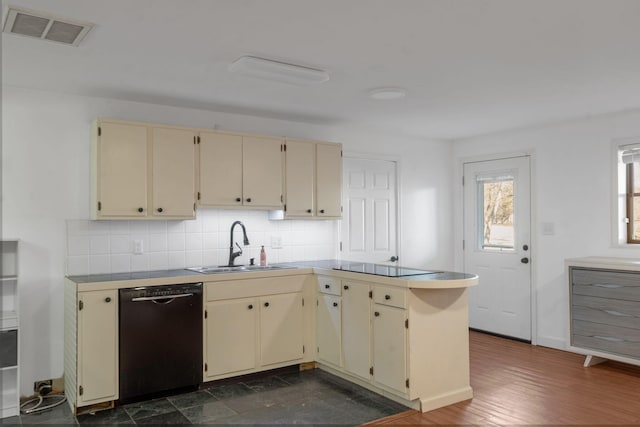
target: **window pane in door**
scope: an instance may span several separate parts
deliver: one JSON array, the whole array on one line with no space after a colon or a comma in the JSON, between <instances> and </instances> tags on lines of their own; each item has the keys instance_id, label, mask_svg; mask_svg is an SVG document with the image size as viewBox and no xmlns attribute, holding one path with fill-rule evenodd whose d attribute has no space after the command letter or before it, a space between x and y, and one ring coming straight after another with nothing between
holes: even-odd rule
<instances>
[{"instance_id":1,"label":"window pane in door","mask_svg":"<svg viewBox=\"0 0 640 427\"><path fill-rule=\"evenodd\" d=\"M632 213L633 217L632 226L632 239L636 241L640 240L640 196L633 196L633 208Z\"/></svg>"},{"instance_id":2,"label":"window pane in door","mask_svg":"<svg viewBox=\"0 0 640 427\"><path fill-rule=\"evenodd\" d=\"M483 178L478 179L479 222L481 226L478 231L481 249L488 250L513 250L515 245L514 238L514 180L513 176L499 176L501 177Z\"/></svg>"}]
</instances>

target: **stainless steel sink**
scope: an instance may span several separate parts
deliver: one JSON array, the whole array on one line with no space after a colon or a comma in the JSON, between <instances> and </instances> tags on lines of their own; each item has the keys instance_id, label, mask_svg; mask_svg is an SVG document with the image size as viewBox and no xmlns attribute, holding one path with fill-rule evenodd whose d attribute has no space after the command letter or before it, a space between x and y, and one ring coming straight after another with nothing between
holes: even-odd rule
<instances>
[{"instance_id":1,"label":"stainless steel sink","mask_svg":"<svg viewBox=\"0 0 640 427\"><path fill-rule=\"evenodd\" d=\"M220 266L198 267L187 268L187 270L205 274L227 273L238 272L265 271L275 270L290 269L295 269L296 267L285 266L279 265L269 265L265 266L253 265L241 265L237 266Z\"/></svg>"}]
</instances>

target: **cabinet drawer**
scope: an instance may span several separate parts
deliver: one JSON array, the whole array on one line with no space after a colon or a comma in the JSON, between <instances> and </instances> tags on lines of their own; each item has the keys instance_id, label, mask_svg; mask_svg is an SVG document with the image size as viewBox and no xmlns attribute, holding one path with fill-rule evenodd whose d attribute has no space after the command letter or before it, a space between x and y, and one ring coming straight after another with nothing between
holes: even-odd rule
<instances>
[{"instance_id":1,"label":"cabinet drawer","mask_svg":"<svg viewBox=\"0 0 640 427\"><path fill-rule=\"evenodd\" d=\"M582 295L636 301L640 301L640 273L602 270L592 270L571 268L572 292L575 295Z\"/></svg>"},{"instance_id":2,"label":"cabinet drawer","mask_svg":"<svg viewBox=\"0 0 640 427\"><path fill-rule=\"evenodd\" d=\"M636 357L640 357L640 330L577 320L572 320L572 334L571 339L574 346L627 356Z\"/></svg>"},{"instance_id":3,"label":"cabinet drawer","mask_svg":"<svg viewBox=\"0 0 640 427\"><path fill-rule=\"evenodd\" d=\"M401 288L397 288L380 286L375 286L373 290L373 298L375 303L380 304L401 308L405 308L406 293L405 289Z\"/></svg>"},{"instance_id":4,"label":"cabinet drawer","mask_svg":"<svg viewBox=\"0 0 640 427\"><path fill-rule=\"evenodd\" d=\"M631 328L640 329L640 303L633 301L627 301L579 295L572 296L572 319L592 322Z\"/></svg>"},{"instance_id":5,"label":"cabinet drawer","mask_svg":"<svg viewBox=\"0 0 640 427\"><path fill-rule=\"evenodd\" d=\"M336 295L341 295L341 279L325 276L318 276L317 281L318 279L318 291L322 293Z\"/></svg>"},{"instance_id":6,"label":"cabinet drawer","mask_svg":"<svg viewBox=\"0 0 640 427\"><path fill-rule=\"evenodd\" d=\"M10 330L8 331L0 331L0 368L4 368L18 365L17 364L17 330Z\"/></svg>"},{"instance_id":7,"label":"cabinet drawer","mask_svg":"<svg viewBox=\"0 0 640 427\"><path fill-rule=\"evenodd\" d=\"M251 279L243 279L230 281L208 282L205 285L205 301L213 301L261 296L298 292L302 292L305 276L283 276L281 277L275 277Z\"/></svg>"}]
</instances>

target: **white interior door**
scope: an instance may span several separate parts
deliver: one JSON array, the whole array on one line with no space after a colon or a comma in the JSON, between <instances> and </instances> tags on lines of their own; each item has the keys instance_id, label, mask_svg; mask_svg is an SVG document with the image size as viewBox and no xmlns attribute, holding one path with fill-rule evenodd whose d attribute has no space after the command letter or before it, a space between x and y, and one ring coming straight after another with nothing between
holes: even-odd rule
<instances>
[{"instance_id":1,"label":"white interior door","mask_svg":"<svg viewBox=\"0 0 640 427\"><path fill-rule=\"evenodd\" d=\"M465 272L479 274L479 285L469 289L469 315L470 327L525 340L531 341L531 287L530 236L530 172L529 157L525 156L464 164L464 264Z\"/></svg>"},{"instance_id":2,"label":"white interior door","mask_svg":"<svg viewBox=\"0 0 640 427\"><path fill-rule=\"evenodd\" d=\"M344 260L362 261L376 263L389 263L392 257L397 257L396 228L396 164L392 161L349 158L344 158L343 165L343 219L341 223L341 255Z\"/></svg>"}]
</instances>

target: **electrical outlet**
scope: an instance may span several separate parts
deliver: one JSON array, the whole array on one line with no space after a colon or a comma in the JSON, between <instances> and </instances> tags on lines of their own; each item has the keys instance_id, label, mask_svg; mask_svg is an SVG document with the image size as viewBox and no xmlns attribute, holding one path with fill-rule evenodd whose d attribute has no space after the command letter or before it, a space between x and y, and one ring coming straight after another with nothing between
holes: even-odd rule
<instances>
[{"instance_id":1,"label":"electrical outlet","mask_svg":"<svg viewBox=\"0 0 640 427\"><path fill-rule=\"evenodd\" d=\"M51 390L53 386L53 382L54 381L51 379L46 380L34 381L34 392L42 394L41 391L43 388L47 388L47 392L51 391Z\"/></svg>"},{"instance_id":2,"label":"electrical outlet","mask_svg":"<svg viewBox=\"0 0 640 427\"><path fill-rule=\"evenodd\" d=\"M143 241L141 240L134 240L134 244L133 253L136 254L143 254L144 249L143 248Z\"/></svg>"},{"instance_id":3,"label":"electrical outlet","mask_svg":"<svg viewBox=\"0 0 640 427\"><path fill-rule=\"evenodd\" d=\"M272 235L271 238L271 248L276 249L281 249L282 247L282 240L281 236Z\"/></svg>"}]
</instances>

